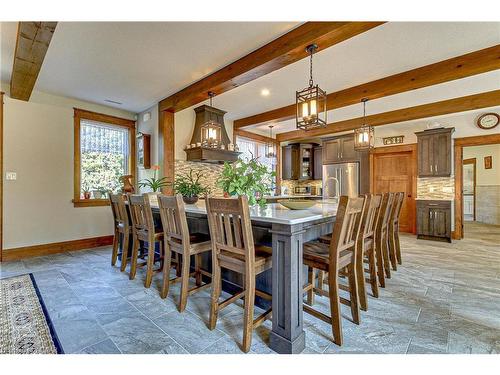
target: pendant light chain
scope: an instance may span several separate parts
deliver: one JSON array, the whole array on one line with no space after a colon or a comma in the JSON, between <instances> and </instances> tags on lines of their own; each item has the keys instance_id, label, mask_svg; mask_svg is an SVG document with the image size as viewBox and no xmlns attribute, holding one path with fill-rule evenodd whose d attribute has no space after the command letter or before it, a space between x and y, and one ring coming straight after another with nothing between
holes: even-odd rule
<instances>
[{"instance_id":1,"label":"pendant light chain","mask_svg":"<svg viewBox=\"0 0 500 375\"><path fill-rule=\"evenodd\" d=\"M313 79L313 54L314 50L312 47L310 50L310 76L309 85L311 88L314 84Z\"/></svg>"}]
</instances>

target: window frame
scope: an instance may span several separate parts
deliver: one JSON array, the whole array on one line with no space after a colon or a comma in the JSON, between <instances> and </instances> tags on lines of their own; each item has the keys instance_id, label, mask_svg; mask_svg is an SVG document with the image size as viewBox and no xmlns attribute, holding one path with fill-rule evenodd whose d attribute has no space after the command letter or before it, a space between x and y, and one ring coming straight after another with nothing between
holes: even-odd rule
<instances>
[{"instance_id":1,"label":"window frame","mask_svg":"<svg viewBox=\"0 0 500 375\"><path fill-rule=\"evenodd\" d=\"M74 108L74 195L72 200L74 207L84 207L109 206L109 199L81 199L80 195L81 191L81 151L80 134L81 120L87 120L99 122L109 125L123 127L128 129L129 148L130 152L128 159L128 164L129 174L133 176L133 181L135 181L136 173L136 141L135 137L136 129L136 121L122 118L81 109L77 108Z\"/></svg>"}]
</instances>

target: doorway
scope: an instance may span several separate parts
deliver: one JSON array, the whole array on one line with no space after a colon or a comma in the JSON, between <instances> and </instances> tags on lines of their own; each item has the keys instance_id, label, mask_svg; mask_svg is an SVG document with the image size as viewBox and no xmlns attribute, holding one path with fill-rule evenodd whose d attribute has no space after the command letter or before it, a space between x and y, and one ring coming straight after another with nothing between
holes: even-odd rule
<instances>
[{"instance_id":1,"label":"doorway","mask_svg":"<svg viewBox=\"0 0 500 375\"><path fill-rule=\"evenodd\" d=\"M375 148L370 155L370 173L371 179L370 183L371 187L370 191L374 194L379 194L387 192L405 192L405 199L401 210L400 223L400 230L403 232L416 233L416 208L415 204L416 188L416 144Z\"/></svg>"},{"instance_id":2,"label":"doorway","mask_svg":"<svg viewBox=\"0 0 500 375\"><path fill-rule=\"evenodd\" d=\"M464 222L471 222L476 220L476 158L463 159L463 218Z\"/></svg>"}]
</instances>

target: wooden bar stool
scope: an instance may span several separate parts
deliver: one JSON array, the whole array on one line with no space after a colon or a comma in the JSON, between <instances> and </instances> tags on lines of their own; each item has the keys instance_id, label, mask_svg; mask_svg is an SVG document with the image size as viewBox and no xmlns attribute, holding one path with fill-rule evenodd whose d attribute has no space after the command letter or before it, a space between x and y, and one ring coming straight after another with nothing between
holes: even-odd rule
<instances>
[{"instance_id":1,"label":"wooden bar stool","mask_svg":"<svg viewBox=\"0 0 500 375\"><path fill-rule=\"evenodd\" d=\"M256 290L256 276L272 267L272 248L264 246L255 246L253 236L249 212L248 200L246 196L241 196L235 199L215 198L206 197L206 204L212 244L212 263L213 283L209 325L210 330L215 328L219 311L241 298L244 298L244 321L242 350L247 353L250 349L253 330L265 321L271 314L271 308L253 320L255 297L257 295L271 301L271 295L261 291ZM221 302L219 300L221 292L221 271L222 267L244 275L243 291L242 291Z\"/></svg>"},{"instance_id":2,"label":"wooden bar stool","mask_svg":"<svg viewBox=\"0 0 500 375\"><path fill-rule=\"evenodd\" d=\"M385 278L391 278L388 238L388 226L391 212L394 200L394 193L385 193L383 196L380 210L379 219L377 223L376 236L376 244L377 266L379 282L381 287L385 287Z\"/></svg>"},{"instance_id":3,"label":"wooden bar stool","mask_svg":"<svg viewBox=\"0 0 500 375\"><path fill-rule=\"evenodd\" d=\"M402 264L400 243L399 234L399 221L404 200L405 196L405 192L399 192L395 194L395 202L391 214L391 218L389 222L388 232L389 245L391 257L391 262L395 271L397 268L397 263Z\"/></svg>"},{"instance_id":4,"label":"wooden bar stool","mask_svg":"<svg viewBox=\"0 0 500 375\"><path fill-rule=\"evenodd\" d=\"M160 244L160 251L163 252L162 242L163 240L163 232L159 229L155 229L154 221L150 204L149 198L147 194L139 195L133 195L129 194L128 197L132 224L133 242L133 247L130 272L130 280L135 278L137 266L147 266L146 272L145 287L149 288L151 284L154 271L153 269L155 254L155 246L157 242ZM141 240L148 243L147 263L138 264L138 254Z\"/></svg>"},{"instance_id":5,"label":"wooden bar stool","mask_svg":"<svg viewBox=\"0 0 500 375\"><path fill-rule=\"evenodd\" d=\"M164 236L164 254L163 277L163 283L161 291L161 298L167 298L169 290L169 285L174 282L181 281L181 288L180 299L178 308L181 313L185 310L188 296L209 287L212 283L206 283L202 285L202 274L211 277L211 274L201 269L201 257L202 253L211 251L212 245L208 235L196 234L190 235L187 220L184 203L181 195L171 196L159 195L158 201ZM181 276L170 281L170 274L172 253L182 255L182 269ZM196 287L189 289L189 279L191 275L190 268L192 254L195 258L195 271L193 274L196 279Z\"/></svg>"},{"instance_id":6,"label":"wooden bar stool","mask_svg":"<svg viewBox=\"0 0 500 375\"><path fill-rule=\"evenodd\" d=\"M116 263L118 255L120 240L120 235L123 236L121 265L120 269L122 272L126 269L128 254L129 241L130 229L130 225L124 198L123 194L109 194L109 198L114 220L114 230L113 247L111 264L114 266Z\"/></svg>"},{"instance_id":7,"label":"wooden bar stool","mask_svg":"<svg viewBox=\"0 0 500 375\"><path fill-rule=\"evenodd\" d=\"M329 316L305 304L303 305L304 311L332 325L333 341L338 345L342 345L343 340L342 331L340 303L350 306L353 322L359 325L359 300L356 270L356 258L358 251L358 238L365 201L364 197L351 198L346 196L341 196L331 240L329 245L318 241L312 241L304 244L304 253L303 257L304 263L311 270L317 269L328 273L328 292L314 286L314 276L311 283L307 283L304 288L304 292L311 294L315 292L320 295L329 297L331 314ZM340 289L348 291L350 296L349 300L339 296ZM348 278L348 285L339 283L339 276Z\"/></svg>"},{"instance_id":8,"label":"wooden bar stool","mask_svg":"<svg viewBox=\"0 0 500 375\"><path fill-rule=\"evenodd\" d=\"M379 214L382 199L382 195L374 195L368 194L364 196L366 200L361 223L360 233L358 237L358 249L362 250L357 254L361 254L356 260L357 270L358 285L361 309L366 311L368 306L366 289L365 286L365 281L370 284L373 296L378 298L378 285L376 263L376 226ZM363 268L366 263L368 264L368 269ZM365 273L369 275L365 280Z\"/></svg>"}]
</instances>

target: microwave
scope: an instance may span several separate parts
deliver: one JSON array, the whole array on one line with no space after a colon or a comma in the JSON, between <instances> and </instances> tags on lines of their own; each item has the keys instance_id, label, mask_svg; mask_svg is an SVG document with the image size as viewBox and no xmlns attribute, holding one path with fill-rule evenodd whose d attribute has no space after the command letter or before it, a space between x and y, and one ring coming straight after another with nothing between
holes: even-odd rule
<instances>
[{"instance_id":1,"label":"microwave","mask_svg":"<svg viewBox=\"0 0 500 375\"><path fill-rule=\"evenodd\" d=\"M294 193L297 194L310 194L311 192L311 186L297 186L295 187L294 188Z\"/></svg>"}]
</instances>

